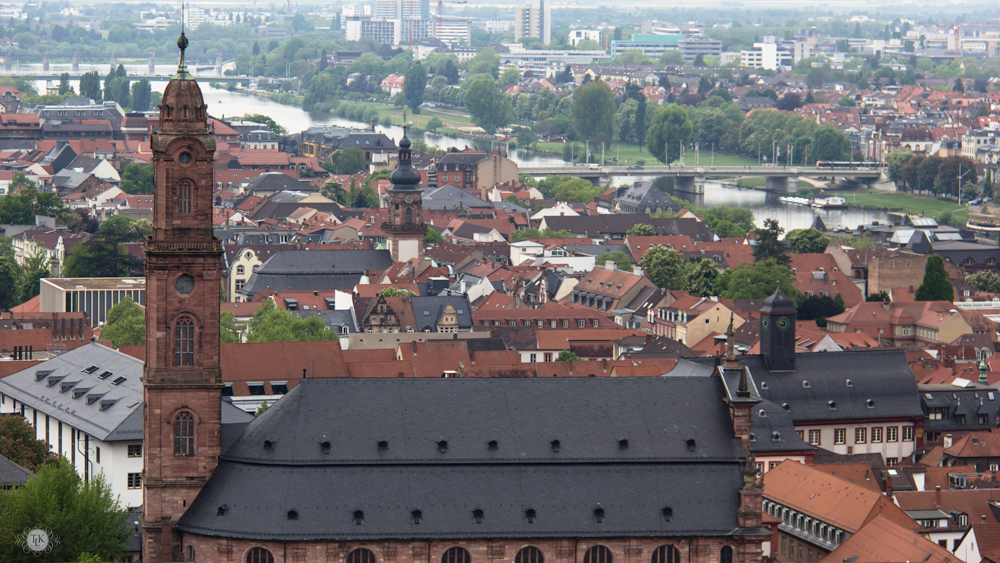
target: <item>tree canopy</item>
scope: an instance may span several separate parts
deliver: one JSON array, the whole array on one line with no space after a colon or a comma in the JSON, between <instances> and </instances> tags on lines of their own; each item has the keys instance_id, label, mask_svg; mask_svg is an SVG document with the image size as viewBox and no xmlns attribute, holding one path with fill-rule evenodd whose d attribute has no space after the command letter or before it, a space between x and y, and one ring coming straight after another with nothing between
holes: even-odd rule
<instances>
[{"instance_id":1,"label":"tree canopy","mask_svg":"<svg viewBox=\"0 0 1000 563\"><path fill-rule=\"evenodd\" d=\"M650 153L663 162L668 163L678 160L681 156L681 147L691 142L694 128L686 110L675 104L660 106L653 115L652 122L647 134L646 141Z\"/></svg>"},{"instance_id":2,"label":"tree canopy","mask_svg":"<svg viewBox=\"0 0 1000 563\"><path fill-rule=\"evenodd\" d=\"M591 140L602 134L608 143L612 140L614 116L616 107L613 93L607 83L601 80L596 80L585 83L573 91L573 122L578 136L582 139Z\"/></svg>"},{"instance_id":3,"label":"tree canopy","mask_svg":"<svg viewBox=\"0 0 1000 563\"><path fill-rule=\"evenodd\" d=\"M806 229L793 229L786 234L784 241L788 246L789 250L794 253L824 253L830 242L830 238L826 236L821 232L812 228Z\"/></svg>"},{"instance_id":4,"label":"tree canopy","mask_svg":"<svg viewBox=\"0 0 1000 563\"><path fill-rule=\"evenodd\" d=\"M795 286L795 276L789 267L778 263L772 259L765 259L751 263L744 263L734 269L728 270L719 275L716 285L716 295L726 299L762 299L774 293L776 287L780 287L782 292L794 300L798 297L799 293Z\"/></svg>"},{"instance_id":5,"label":"tree canopy","mask_svg":"<svg viewBox=\"0 0 1000 563\"><path fill-rule=\"evenodd\" d=\"M922 283L918 288L915 295L916 301L954 301L954 291L952 283L948 279L943 260L940 256L931 254L926 261L924 278Z\"/></svg>"},{"instance_id":6,"label":"tree canopy","mask_svg":"<svg viewBox=\"0 0 1000 563\"><path fill-rule=\"evenodd\" d=\"M757 237L757 243L754 249L753 253L755 261L768 260L772 260L781 265L788 265L790 260L787 254L787 242L780 239L784 231L776 219L767 218L764 222L764 226L754 230Z\"/></svg>"},{"instance_id":7,"label":"tree canopy","mask_svg":"<svg viewBox=\"0 0 1000 563\"><path fill-rule=\"evenodd\" d=\"M35 430L24 416L12 413L0 418L0 455L19 465L33 471L49 458L49 449L46 441L35 438L36 434Z\"/></svg>"},{"instance_id":8,"label":"tree canopy","mask_svg":"<svg viewBox=\"0 0 1000 563\"><path fill-rule=\"evenodd\" d=\"M84 482L66 460L41 467L24 487L0 492L0 560L14 563L76 561L93 558L99 561L119 560L128 546L133 527L129 521L129 512L112 493L111 487L105 480L103 473L92 475L89 481ZM50 529L59 539L48 553L38 554L25 551L15 541L16 535L41 524Z\"/></svg>"},{"instance_id":9,"label":"tree canopy","mask_svg":"<svg viewBox=\"0 0 1000 563\"><path fill-rule=\"evenodd\" d=\"M322 340L339 340L339 333L327 328L322 319L318 317L301 318L284 309L277 307L272 299L265 299L250 322L247 342L309 341Z\"/></svg>"},{"instance_id":10,"label":"tree canopy","mask_svg":"<svg viewBox=\"0 0 1000 563\"><path fill-rule=\"evenodd\" d=\"M507 126L514 119L510 99L501 92L494 80L487 78L471 79L465 91L465 105L474 123L483 129L488 134L493 134L499 129Z\"/></svg>"},{"instance_id":11,"label":"tree canopy","mask_svg":"<svg viewBox=\"0 0 1000 563\"><path fill-rule=\"evenodd\" d=\"M145 343L145 320L144 309L130 297L126 297L113 306L108 313L106 323L101 332L101 338L111 340L114 347L133 345L141 345Z\"/></svg>"}]
</instances>

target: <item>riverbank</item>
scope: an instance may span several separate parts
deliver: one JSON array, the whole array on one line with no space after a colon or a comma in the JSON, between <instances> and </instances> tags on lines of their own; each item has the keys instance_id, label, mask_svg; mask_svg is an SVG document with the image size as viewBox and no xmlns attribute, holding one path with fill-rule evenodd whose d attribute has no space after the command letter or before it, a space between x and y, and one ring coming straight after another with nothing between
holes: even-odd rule
<instances>
[{"instance_id":1,"label":"riverbank","mask_svg":"<svg viewBox=\"0 0 1000 563\"><path fill-rule=\"evenodd\" d=\"M957 203L926 196L922 196L904 192L889 192L878 190L866 189L840 193L847 201L851 207L874 209L882 209L890 211L901 211L909 214L922 215L936 219L945 213L950 213L953 223L965 223L969 208Z\"/></svg>"}]
</instances>

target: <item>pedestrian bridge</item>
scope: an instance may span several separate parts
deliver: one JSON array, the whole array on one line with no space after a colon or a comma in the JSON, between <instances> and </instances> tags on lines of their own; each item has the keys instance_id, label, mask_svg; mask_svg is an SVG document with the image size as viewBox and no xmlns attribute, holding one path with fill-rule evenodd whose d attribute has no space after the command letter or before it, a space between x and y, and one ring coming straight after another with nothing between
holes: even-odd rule
<instances>
[{"instance_id":1,"label":"pedestrian bridge","mask_svg":"<svg viewBox=\"0 0 1000 563\"><path fill-rule=\"evenodd\" d=\"M882 175L882 169L866 167L768 166L701 166L659 165L636 168L627 166L576 165L575 166L531 166L519 168L519 173L534 176L565 175L577 177L601 183L609 182L613 176L651 177L673 177L675 182L675 190L692 193L704 193L704 181L714 179L732 179L744 177L766 177L767 183L766 190L782 193L797 192L798 177L812 177L850 178L862 180L876 180Z\"/></svg>"}]
</instances>

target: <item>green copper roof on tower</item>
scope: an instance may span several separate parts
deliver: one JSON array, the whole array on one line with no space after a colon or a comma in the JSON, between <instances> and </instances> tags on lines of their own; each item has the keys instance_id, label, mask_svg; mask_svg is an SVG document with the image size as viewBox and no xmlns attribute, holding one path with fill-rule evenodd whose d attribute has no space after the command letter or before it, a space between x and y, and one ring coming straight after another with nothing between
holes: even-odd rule
<instances>
[{"instance_id":1,"label":"green copper roof on tower","mask_svg":"<svg viewBox=\"0 0 1000 563\"><path fill-rule=\"evenodd\" d=\"M172 78L172 80L194 80L194 78L188 71L185 59L185 51L188 45L188 41L182 29L181 34L177 41L177 46L179 47L180 51L179 63L177 73Z\"/></svg>"}]
</instances>

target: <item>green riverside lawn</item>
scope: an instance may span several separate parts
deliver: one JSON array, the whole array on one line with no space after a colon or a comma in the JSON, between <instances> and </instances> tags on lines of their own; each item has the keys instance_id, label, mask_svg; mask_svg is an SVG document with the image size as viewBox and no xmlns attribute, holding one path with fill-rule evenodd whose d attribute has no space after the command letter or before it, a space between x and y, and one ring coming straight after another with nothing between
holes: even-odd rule
<instances>
[{"instance_id":1,"label":"green riverside lawn","mask_svg":"<svg viewBox=\"0 0 1000 563\"><path fill-rule=\"evenodd\" d=\"M964 223L969 210L965 205L960 205L956 202L940 200L934 197L923 196L904 192L889 192L869 189L840 193L847 201L848 205L852 205L898 210L913 214L922 214L929 217L937 217L945 211L950 211L955 219L961 218Z\"/></svg>"}]
</instances>

